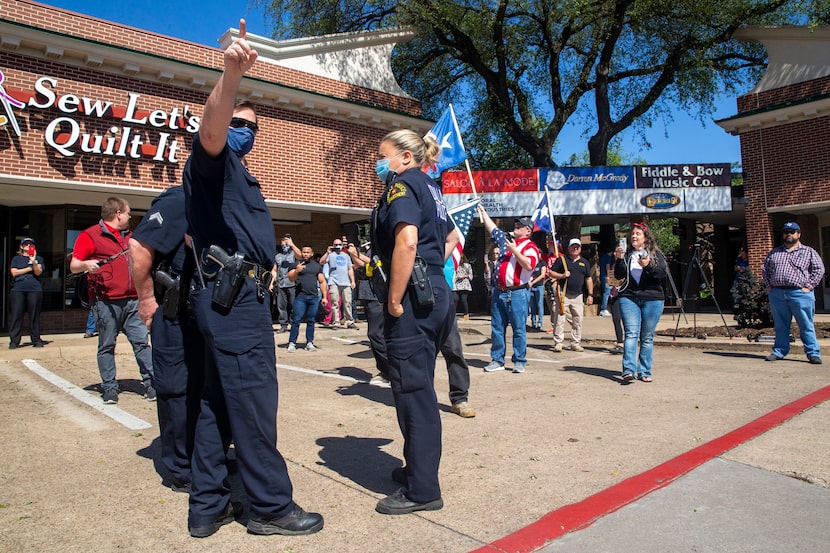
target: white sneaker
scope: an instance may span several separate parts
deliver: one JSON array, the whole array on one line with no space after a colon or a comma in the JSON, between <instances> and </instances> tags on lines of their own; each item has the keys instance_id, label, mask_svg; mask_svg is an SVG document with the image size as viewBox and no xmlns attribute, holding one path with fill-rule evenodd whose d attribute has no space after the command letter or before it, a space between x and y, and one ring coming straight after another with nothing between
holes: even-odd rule
<instances>
[{"instance_id":1,"label":"white sneaker","mask_svg":"<svg viewBox=\"0 0 830 553\"><path fill-rule=\"evenodd\" d=\"M391 387L390 381L381 375L379 374L372 377L369 383L370 385L387 388Z\"/></svg>"},{"instance_id":2,"label":"white sneaker","mask_svg":"<svg viewBox=\"0 0 830 553\"><path fill-rule=\"evenodd\" d=\"M607 310L604 310L600 311L599 316L604 317L609 317L613 315L606 309Z\"/></svg>"},{"instance_id":3,"label":"white sneaker","mask_svg":"<svg viewBox=\"0 0 830 553\"><path fill-rule=\"evenodd\" d=\"M494 360L489 363L489 364L485 366L483 370L486 372L490 372L501 371L505 370L505 365Z\"/></svg>"},{"instance_id":4,"label":"white sneaker","mask_svg":"<svg viewBox=\"0 0 830 553\"><path fill-rule=\"evenodd\" d=\"M339 329L341 326L339 322L335 322L331 324L330 328L335 329Z\"/></svg>"},{"instance_id":5,"label":"white sneaker","mask_svg":"<svg viewBox=\"0 0 830 553\"><path fill-rule=\"evenodd\" d=\"M319 349L312 343L314 342L308 342L304 349L307 351L316 351Z\"/></svg>"},{"instance_id":6,"label":"white sneaker","mask_svg":"<svg viewBox=\"0 0 830 553\"><path fill-rule=\"evenodd\" d=\"M296 347L294 343L293 342L289 342L287 350L287 352L291 353L296 351Z\"/></svg>"}]
</instances>

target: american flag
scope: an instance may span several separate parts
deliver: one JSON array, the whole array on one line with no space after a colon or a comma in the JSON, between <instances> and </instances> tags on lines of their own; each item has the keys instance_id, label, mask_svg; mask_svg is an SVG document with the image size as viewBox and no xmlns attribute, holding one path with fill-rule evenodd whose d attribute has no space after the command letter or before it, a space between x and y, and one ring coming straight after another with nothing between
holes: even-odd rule
<instances>
[{"instance_id":1,"label":"american flag","mask_svg":"<svg viewBox=\"0 0 830 553\"><path fill-rule=\"evenodd\" d=\"M480 200L474 199L449 210L449 213L460 235L460 241L453 251L451 255L454 267L457 271L463 251L466 240L466 236L469 230L478 205Z\"/></svg>"}]
</instances>

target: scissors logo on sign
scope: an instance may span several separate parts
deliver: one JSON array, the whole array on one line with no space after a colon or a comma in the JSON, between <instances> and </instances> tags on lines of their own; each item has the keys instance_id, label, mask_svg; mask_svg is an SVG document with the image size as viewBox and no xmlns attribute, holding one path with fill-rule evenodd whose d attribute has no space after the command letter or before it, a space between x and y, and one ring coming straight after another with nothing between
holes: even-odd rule
<instances>
[{"instance_id":1,"label":"scissors logo on sign","mask_svg":"<svg viewBox=\"0 0 830 553\"><path fill-rule=\"evenodd\" d=\"M3 126L9 122L10 122L19 138L21 135L21 131L17 119L11 107L15 107L21 109L25 108L25 103L21 102L7 94L3 85L5 77L2 71L0 71L0 101L7 115L0 115L0 126Z\"/></svg>"}]
</instances>

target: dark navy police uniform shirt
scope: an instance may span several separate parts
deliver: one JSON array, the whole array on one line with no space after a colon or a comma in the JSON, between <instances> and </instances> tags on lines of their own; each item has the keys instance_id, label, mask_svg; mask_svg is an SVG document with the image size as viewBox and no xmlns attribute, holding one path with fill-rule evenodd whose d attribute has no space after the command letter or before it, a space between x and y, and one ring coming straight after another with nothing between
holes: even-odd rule
<instances>
[{"instance_id":1,"label":"dark navy police uniform shirt","mask_svg":"<svg viewBox=\"0 0 830 553\"><path fill-rule=\"evenodd\" d=\"M184 242L184 235L187 229L187 223L185 211L185 194L182 186L173 186L163 192L153 200L150 208L132 234L132 238L154 249L158 257L170 260L172 270L180 276L184 264L185 248L181 247Z\"/></svg>"},{"instance_id":2,"label":"dark navy police uniform shirt","mask_svg":"<svg viewBox=\"0 0 830 553\"><path fill-rule=\"evenodd\" d=\"M187 214L190 233L196 242L194 246L199 252L213 244L223 247L229 254L241 252L247 260L260 264L267 271L273 267L276 242L271 216L263 198L258 182L226 146L217 158L210 157L201 146L198 134L194 137L191 155L187 161L183 175L183 182L187 203Z\"/></svg>"},{"instance_id":3,"label":"dark navy police uniform shirt","mask_svg":"<svg viewBox=\"0 0 830 553\"><path fill-rule=\"evenodd\" d=\"M418 240L417 255L425 260L429 266L436 268L443 273L446 236L454 229L454 224L448 216L447 211L440 188L422 171L415 169L409 169L396 177L386 189L385 195L380 199L378 211L378 227L375 236L379 243L379 249L387 260L391 257L395 242L394 229L398 223L411 224L418 228Z\"/></svg>"}]
</instances>

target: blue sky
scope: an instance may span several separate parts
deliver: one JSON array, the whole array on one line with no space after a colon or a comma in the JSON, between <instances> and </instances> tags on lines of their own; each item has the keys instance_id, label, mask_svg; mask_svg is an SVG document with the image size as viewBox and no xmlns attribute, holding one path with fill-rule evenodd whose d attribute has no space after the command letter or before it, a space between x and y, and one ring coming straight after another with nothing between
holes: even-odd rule
<instances>
[{"instance_id":1,"label":"blue sky","mask_svg":"<svg viewBox=\"0 0 830 553\"><path fill-rule=\"evenodd\" d=\"M88 0L51 0L43 3L107 20L218 48L217 40L228 28L237 28L240 17L246 18L249 33L265 36L271 35L262 10L250 7L249 2L237 0L141 0L132 2L99 0L94 2ZM728 134L712 122L707 122L705 127L698 121L678 110L674 116L674 122L667 128L658 122L646 135L652 147L648 150L643 150L631 132L623 138L623 151L628 157L644 159L649 164L728 163L740 161L739 139ZM560 163L566 161L570 154L585 151L586 140L580 137L579 129L571 128L562 134L556 158ZM719 99L714 119L729 117L736 113L736 99L730 96ZM463 119L464 113L457 113L459 119Z\"/></svg>"}]
</instances>

